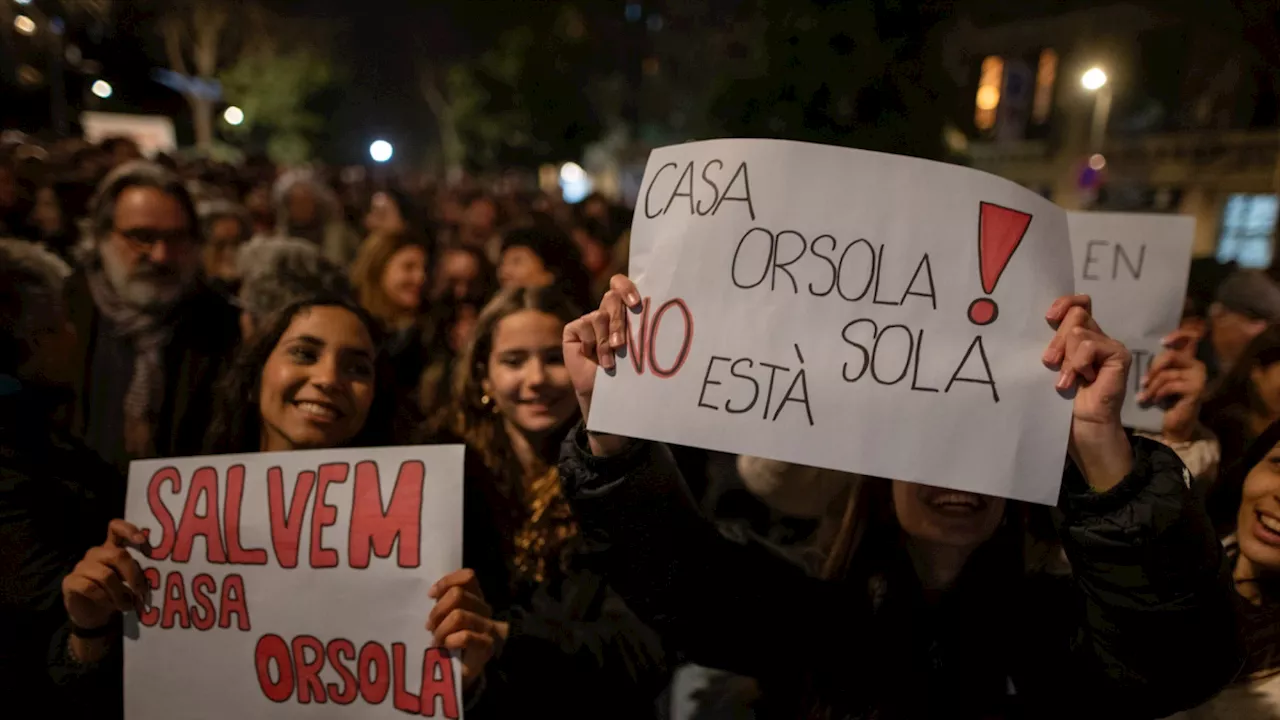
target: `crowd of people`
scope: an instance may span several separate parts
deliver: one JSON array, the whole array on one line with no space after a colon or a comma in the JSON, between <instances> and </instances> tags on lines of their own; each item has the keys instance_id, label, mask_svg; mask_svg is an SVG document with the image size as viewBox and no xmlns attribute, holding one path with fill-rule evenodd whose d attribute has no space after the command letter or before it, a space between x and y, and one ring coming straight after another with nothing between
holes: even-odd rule
<instances>
[{"instance_id":1,"label":"crowd of people","mask_svg":"<svg viewBox=\"0 0 1280 720\"><path fill-rule=\"evenodd\" d=\"M1123 429L1118 410L1134 369L1126 350L1093 321L1087 297L1062 298L1045 312L1055 337L1043 356L1062 389L1075 389L1068 458L1043 458L1065 470L1057 509L931 487L585 432L598 367L611 368L624 341L623 316L641 295L626 274L628 215L601 196L569 206L553 194L448 188L273 167L142 159L133 142L39 147L17 141L0 146L0 528L0 670L10 703L47 717L121 717L121 614L139 610L146 584L129 548L146 546L138 528L123 520L128 463L141 458L437 443L465 445L463 568L437 580L424 618L433 643L462 651L466 712L472 717L666 718L673 675L690 663L714 670L696 698L696 718L1280 718L1280 288L1264 273L1240 271L1220 282L1207 302L1188 302L1182 325L1140 380L1142 399L1166 408L1162 433Z\"/></svg>"}]
</instances>

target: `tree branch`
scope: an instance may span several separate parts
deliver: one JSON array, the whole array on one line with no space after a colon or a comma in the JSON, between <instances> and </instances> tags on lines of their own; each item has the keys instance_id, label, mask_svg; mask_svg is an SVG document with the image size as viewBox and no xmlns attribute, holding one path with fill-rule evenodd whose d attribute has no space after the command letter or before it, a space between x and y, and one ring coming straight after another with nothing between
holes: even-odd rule
<instances>
[{"instance_id":1,"label":"tree branch","mask_svg":"<svg viewBox=\"0 0 1280 720\"><path fill-rule=\"evenodd\" d=\"M184 76L188 74L186 65L181 46L182 32L181 22L176 16L169 14L161 21L161 32L163 37L167 59L171 70Z\"/></svg>"},{"instance_id":2,"label":"tree branch","mask_svg":"<svg viewBox=\"0 0 1280 720\"><path fill-rule=\"evenodd\" d=\"M192 15L194 34L193 48L197 73L202 77L209 78L216 74L218 67L218 54L221 37L229 16L227 5L219 0L201 0L192 6Z\"/></svg>"}]
</instances>

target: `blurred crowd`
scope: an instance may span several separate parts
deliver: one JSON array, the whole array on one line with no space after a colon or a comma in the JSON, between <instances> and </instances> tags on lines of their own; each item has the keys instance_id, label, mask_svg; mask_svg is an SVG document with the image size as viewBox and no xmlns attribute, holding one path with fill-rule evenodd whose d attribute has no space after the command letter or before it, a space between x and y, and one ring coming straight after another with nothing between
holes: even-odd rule
<instances>
[{"instance_id":1,"label":"blurred crowd","mask_svg":"<svg viewBox=\"0 0 1280 720\"><path fill-rule=\"evenodd\" d=\"M591 437L581 428L595 373L621 343L617 316L635 290L626 276L629 212L598 195L571 206L555 194L467 184L457 188L371 174L142 157L133 141L34 143L7 135L0 144L0 489L0 673L10 701L44 717L120 717L120 612L136 608L140 579L126 549L135 530L122 519L128 462L142 458L446 442L466 445L464 570L443 579L428 625L437 642L463 650L469 717L657 718L677 710L688 718L1113 717L1280 718L1280 287L1263 272L1202 272L1184 308L1184 321L1149 367L1121 367L1119 381L1167 410L1161 433L1124 432L1096 443L1099 454L1122 448L1124 471L1109 477L1075 435L1057 509L692 448ZM1107 339L1078 304L1061 306L1059 322ZM1080 377L1116 371L1101 354Z\"/></svg>"}]
</instances>

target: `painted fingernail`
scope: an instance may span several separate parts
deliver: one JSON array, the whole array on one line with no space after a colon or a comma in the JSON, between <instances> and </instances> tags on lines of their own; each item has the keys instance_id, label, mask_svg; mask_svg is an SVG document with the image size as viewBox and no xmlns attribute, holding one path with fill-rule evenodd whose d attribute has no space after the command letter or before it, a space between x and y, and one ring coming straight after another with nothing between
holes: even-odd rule
<instances>
[{"instance_id":1,"label":"painted fingernail","mask_svg":"<svg viewBox=\"0 0 1280 720\"><path fill-rule=\"evenodd\" d=\"M612 345L616 347L620 347L623 343L623 338L621 332L616 332L611 335L610 341Z\"/></svg>"},{"instance_id":2,"label":"painted fingernail","mask_svg":"<svg viewBox=\"0 0 1280 720\"><path fill-rule=\"evenodd\" d=\"M146 536L139 532L140 533L135 533L132 537L132 541L137 544L143 544L146 540Z\"/></svg>"},{"instance_id":3,"label":"painted fingernail","mask_svg":"<svg viewBox=\"0 0 1280 720\"><path fill-rule=\"evenodd\" d=\"M633 292L627 294L626 300L629 306L635 307L640 304L640 300L637 294Z\"/></svg>"},{"instance_id":4,"label":"painted fingernail","mask_svg":"<svg viewBox=\"0 0 1280 720\"><path fill-rule=\"evenodd\" d=\"M1064 390L1070 387L1070 379L1068 371L1063 370L1060 374L1056 383L1057 389Z\"/></svg>"}]
</instances>

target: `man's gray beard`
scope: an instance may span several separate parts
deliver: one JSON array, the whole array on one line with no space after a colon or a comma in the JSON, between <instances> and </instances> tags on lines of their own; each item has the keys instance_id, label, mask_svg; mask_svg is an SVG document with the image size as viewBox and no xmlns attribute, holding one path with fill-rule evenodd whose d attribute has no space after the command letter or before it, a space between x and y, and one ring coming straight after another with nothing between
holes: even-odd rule
<instances>
[{"instance_id":1,"label":"man's gray beard","mask_svg":"<svg viewBox=\"0 0 1280 720\"><path fill-rule=\"evenodd\" d=\"M151 277L134 277L105 242L100 246L99 253L107 280L123 302L138 309L151 311L160 309L178 299L190 284L193 277L175 282L156 283Z\"/></svg>"}]
</instances>

